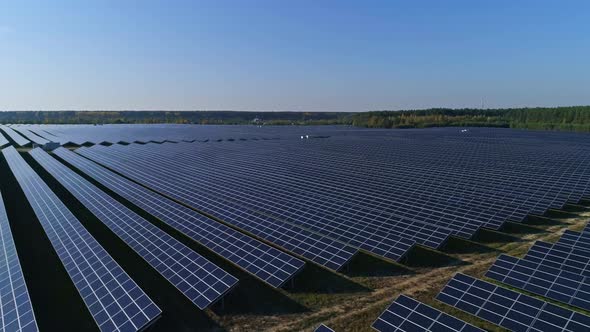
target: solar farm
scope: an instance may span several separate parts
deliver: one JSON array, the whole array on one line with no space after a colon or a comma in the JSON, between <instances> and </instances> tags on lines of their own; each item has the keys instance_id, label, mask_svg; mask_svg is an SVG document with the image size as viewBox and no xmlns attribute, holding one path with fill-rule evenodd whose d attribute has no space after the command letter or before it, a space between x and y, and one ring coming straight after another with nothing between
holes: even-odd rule
<instances>
[{"instance_id":1,"label":"solar farm","mask_svg":"<svg viewBox=\"0 0 590 332\"><path fill-rule=\"evenodd\" d=\"M557 331L590 331L590 136L581 133L531 131L497 128L368 129L344 126L103 125L20 125L0 125L0 223L1 255L0 331Z\"/></svg>"}]
</instances>

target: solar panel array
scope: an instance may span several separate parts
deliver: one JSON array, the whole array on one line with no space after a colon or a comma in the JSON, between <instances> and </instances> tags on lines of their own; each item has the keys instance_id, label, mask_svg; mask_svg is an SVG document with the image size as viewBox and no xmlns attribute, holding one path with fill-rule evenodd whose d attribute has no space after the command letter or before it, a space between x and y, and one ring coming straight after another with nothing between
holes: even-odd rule
<instances>
[{"instance_id":1,"label":"solar panel array","mask_svg":"<svg viewBox=\"0 0 590 332\"><path fill-rule=\"evenodd\" d=\"M170 176L153 171L152 167L157 164L145 161L133 164L123 164L120 159L93 153L102 147L96 146L96 148L80 148L77 152L111 168L124 175L155 190L216 217L251 234L259 237L289 251L332 269L338 270L349 261L356 252L354 248L292 224L276 221L266 215L250 211L242 207L237 201L228 199L201 188L196 192L193 186L187 184L184 178L171 178Z\"/></svg>"},{"instance_id":2,"label":"solar panel array","mask_svg":"<svg viewBox=\"0 0 590 332\"><path fill-rule=\"evenodd\" d=\"M0 331L14 331L31 332L38 331L37 325L29 294L19 260L12 234L2 195L0 193Z\"/></svg>"},{"instance_id":3,"label":"solar panel array","mask_svg":"<svg viewBox=\"0 0 590 332\"><path fill-rule=\"evenodd\" d=\"M64 148L59 148L53 151L58 156L110 189L189 237L198 242L274 287L279 287L291 278L303 267L304 262L239 232L225 225L200 214L193 210L160 195L104 168L95 163L76 154Z\"/></svg>"},{"instance_id":4,"label":"solar panel array","mask_svg":"<svg viewBox=\"0 0 590 332\"><path fill-rule=\"evenodd\" d=\"M409 297L404 295L400 295L377 319L372 325L373 329L382 332L405 332L422 331L445 332L459 331L464 332L471 332L484 331L472 325L471 325Z\"/></svg>"},{"instance_id":5,"label":"solar panel array","mask_svg":"<svg viewBox=\"0 0 590 332\"><path fill-rule=\"evenodd\" d=\"M522 222L531 214L542 215L550 209L562 209L566 203L576 203L590 195L590 142L586 134L541 132L482 128L462 130L456 128L392 131L337 127L282 127L167 125L16 125L0 127L18 145L58 142L62 144L147 143L84 147L73 153L60 147L55 154L141 209L273 287L281 287L305 266L300 257L338 271L360 250L390 260L401 261L415 245L441 249L450 237L471 238L482 228L499 230L508 222ZM232 288L237 279L203 258L40 149L31 150L32 157L129 246L200 308L206 308ZM590 310L590 232L566 231L556 244L537 241L523 259L501 255L485 276L497 281L581 309ZM441 301L513 331L590 330L589 317L462 274L457 274L438 296ZM78 289L93 286L78 284L72 275L82 273L65 254L92 249L97 261L112 259L24 162L13 148L2 150L45 229ZM408 297L400 295L372 326L379 331L472 331L480 330ZM140 329L161 313L140 289L141 303L136 323L119 303L119 312L105 312L104 302L89 308L101 329ZM81 240L71 239L61 248L57 242L73 229ZM115 272L130 278L113 261ZM81 292L86 304L95 299Z\"/></svg>"},{"instance_id":6,"label":"solar panel array","mask_svg":"<svg viewBox=\"0 0 590 332\"><path fill-rule=\"evenodd\" d=\"M447 284L436 298L442 302L512 331L536 331L540 332L553 331L565 331L578 332L590 330L590 317L508 289L459 273Z\"/></svg>"},{"instance_id":7,"label":"solar panel array","mask_svg":"<svg viewBox=\"0 0 590 332\"><path fill-rule=\"evenodd\" d=\"M220 298L237 283L237 279L138 215L56 160L37 147L29 152L34 159L53 176L87 208L139 255L144 259L165 278L201 309L205 309Z\"/></svg>"},{"instance_id":8,"label":"solar panel array","mask_svg":"<svg viewBox=\"0 0 590 332\"><path fill-rule=\"evenodd\" d=\"M161 311L91 235L18 153L14 147L10 147L1 150L11 170L19 183L58 256L101 331L135 331L140 330L160 315Z\"/></svg>"},{"instance_id":9,"label":"solar panel array","mask_svg":"<svg viewBox=\"0 0 590 332\"><path fill-rule=\"evenodd\" d=\"M568 202L577 202L588 193L589 177L588 154L581 153L590 149L583 136L488 129L474 129L465 134L454 128L420 131L355 131L350 135L334 130L329 138L302 140L279 136L279 140L241 140L218 142L173 143L83 148L80 153L153 189L249 232L249 222L262 217L268 227L289 227L293 230L309 232L352 248L367 251L384 258L400 261L415 243L439 249L451 235L470 239L481 227L499 229L506 221L521 222L529 213L542 214L551 208L559 208ZM315 260L338 270L347 259L344 255L334 264L328 256ZM276 243L276 235L270 236L257 231L257 236ZM248 223L240 220L233 214L248 216ZM563 149L565 139L576 143ZM546 142L542 149L537 146L540 140Z\"/></svg>"},{"instance_id":10,"label":"solar panel array","mask_svg":"<svg viewBox=\"0 0 590 332\"><path fill-rule=\"evenodd\" d=\"M306 201L296 190L296 186L285 188L283 181L275 183L271 186L265 186L263 182L246 178L234 179L236 172L248 173L246 169L229 170L218 176L215 174L221 172L219 167L212 167L196 154L186 155L196 145L189 143L185 144L163 144L160 148L146 147L133 147L136 162L147 157L159 162L164 167L161 171L187 178L190 184L211 189L228 197L233 197L248 209L307 228L311 230L334 238L345 243L397 261L418 241L434 248L439 247L451 232L431 225L396 222L389 225L375 225L381 220L375 219L372 224L359 216L364 207L350 204L346 205L336 201L331 201L324 197ZM107 150L111 154L120 149L119 156L130 153L125 149L121 149L117 146ZM181 163L174 168L169 158L172 154ZM308 192L307 197L313 196ZM399 236L404 233L406 237Z\"/></svg>"}]
</instances>

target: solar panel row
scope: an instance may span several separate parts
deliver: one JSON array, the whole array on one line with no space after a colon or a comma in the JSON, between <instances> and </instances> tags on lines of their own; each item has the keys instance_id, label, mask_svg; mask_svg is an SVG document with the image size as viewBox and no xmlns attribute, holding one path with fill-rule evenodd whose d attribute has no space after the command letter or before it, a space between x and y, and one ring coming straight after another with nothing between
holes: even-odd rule
<instances>
[{"instance_id":1,"label":"solar panel row","mask_svg":"<svg viewBox=\"0 0 590 332\"><path fill-rule=\"evenodd\" d=\"M1 148L6 145L10 143L9 142L6 138L2 133L0 130L0 148Z\"/></svg>"},{"instance_id":2,"label":"solar panel row","mask_svg":"<svg viewBox=\"0 0 590 332\"><path fill-rule=\"evenodd\" d=\"M499 281L508 285L522 289L560 302L587 310L590 310L590 278L551 267L535 262L520 259L505 255L501 255L487 272L486 277Z\"/></svg>"},{"instance_id":3,"label":"solar panel row","mask_svg":"<svg viewBox=\"0 0 590 332\"><path fill-rule=\"evenodd\" d=\"M11 127L3 125L0 125L0 129L1 129L19 146L24 146L31 143L30 142L30 141L25 138L11 128Z\"/></svg>"},{"instance_id":4,"label":"solar panel row","mask_svg":"<svg viewBox=\"0 0 590 332\"><path fill-rule=\"evenodd\" d=\"M55 154L99 182L144 210L150 213L169 225L198 242L274 287L279 287L291 278L303 267L304 262L298 259L243 234L227 226L202 215L193 210L160 195L106 169L99 165L64 148L54 150Z\"/></svg>"},{"instance_id":5,"label":"solar panel row","mask_svg":"<svg viewBox=\"0 0 590 332\"><path fill-rule=\"evenodd\" d=\"M13 146L2 150L3 155L21 187L57 254L91 314L101 331L135 331L140 330L160 315L161 311L113 259L83 226L18 153Z\"/></svg>"},{"instance_id":6,"label":"solar panel row","mask_svg":"<svg viewBox=\"0 0 590 332\"><path fill-rule=\"evenodd\" d=\"M97 149L79 148L77 152L126 176L155 190L216 217L251 234L273 243L289 251L307 258L312 261L332 269L337 270L347 263L356 252L356 250L338 242L289 224L277 222L265 215L249 213L234 201L225 200L221 197L209 194L200 190L196 191L183 189L182 179L175 179L157 174L145 169L140 165L129 166L118 160L96 153Z\"/></svg>"},{"instance_id":7,"label":"solar panel row","mask_svg":"<svg viewBox=\"0 0 590 332\"><path fill-rule=\"evenodd\" d=\"M43 145L50 142L50 141L32 132L25 127L21 126L13 126L12 129L18 132L28 139L29 140L37 144Z\"/></svg>"},{"instance_id":8,"label":"solar panel row","mask_svg":"<svg viewBox=\"0 0 590 332\"><path fill-rule=\"evenodd\" d=\"M562 235L556 244L563 245L573 247L577 249L587 251L590 253L590 233L586 231L582 232L577 232L569 230L566 230Z\"/></svg>"},{"instance_id":9,"label":"solar panel row","mask_svg":"<svg viewBox=\"0 0 590 332\"><path fill-rule=\"evenodd\" d=\"M14 331L31 332L38 331L37 325L29 294L22 271L12 234L2 195L0 193L0 331Z\"/></svg>"},{"instance_id":10,"label":"solar panel row","mask_svg":"<svg viewBox=\"0 0 590 332\"><path fill-rule=\"evenodd\" d=\"M278 136L285 135L285 128L293 137L299 130L282 127L283 128L260 128L252 126L227 126L205 125L188 125L158 124L148 125L134 124L130 125L124 124L107 124L103 125L20 125L47 139L65 144L70 143L81 145L88 143L99 144L103 143L134 142L156 142L173 141L178 142L185 141L189 142L200 141L213 141L229 139L255 139L259 140L276 138ZM342 128L334 127L325 127L320 129L311 128L310 131L322 131L326 129L333 131L342 131ZM51 134L51 138L46 135Z\"/></svg>"},{"instance_id":11,"label":"solar panel row","mask_svg":"<svg viewBox=\"0 0 590 332\"><path fill-rule=\"evenodd\" d=\"M219 299L237 283L237 279L138 215L56 160L37 147L29 152L34 159L53 176L87 208L140 256L196 305L201 309L205 309Z\"/></svg>"},{"instance_id":12,"label":"solar panel row","mask_svg":"<svg viewBox=\"0 0 590 332\"><path fill-rule=\"evenodd\" d=\"M373 329L382 332L408 332L421 331L444 332L460 331L463 332L475 332L479 331L484 332L482 330L429 306L404 295L400 295L377 319L372 325Z\"/></svg>"},{"instance_id":13,"label":"solar panel row","mask_svg":"<svg viewBox=\"0 0 590 332\"><path fill-rule=\"evenodd\" d=\"M558 244L553 244L541 241L537 241L529 250L523 260L544 264L543 265L576 274L586 276L590 276L590 254L588 251L577 249L574 247Z\"/></svg>"},{"instance_id":14,"label":"solar panel row","mask_svg":"<svg viewBox=\"0 0 590 332\"><path fill-rule=\"evenodd\" d=\"M565 331L578 332L590 330L590 317L581 314L505 288L499 287L487 282L459 273L448 283L437 297L440 301L510 330L519 332L532 331L544 332L549 331Z\"/></svg>"}]
</instances>

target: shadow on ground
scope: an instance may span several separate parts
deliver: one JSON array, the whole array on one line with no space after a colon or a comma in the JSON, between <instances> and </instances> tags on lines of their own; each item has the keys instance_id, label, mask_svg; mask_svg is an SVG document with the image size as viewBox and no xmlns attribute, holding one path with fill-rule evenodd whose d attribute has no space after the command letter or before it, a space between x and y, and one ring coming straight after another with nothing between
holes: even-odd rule
<instances>
[{"instance_id":1,"label":"shadow on ground","mask_svg":"<svg viewBox=\"0 0 590 332\"><path fill-rule=\"evenodd\" d=\"M523 222L523 224L527 225L536 226L548 226L565 225L565 223L564 222L559 220L559 219L550 218L546 216L529 215Z\"/></svg>"},{"instance_id":2,"label":"shadow on ground","mask_svg":"<svg viewBox=\"0 0 590 332\"><path fill-rule=\"evenodd\" d=\"M538 227L532 226L522 223L505 222L501 229L501 232L512 234L535 234L546 233L546 231Z\"/></svg>"},{"instance_id":3,"label":"shadow on ground","mask_svg":"<svg viewBox=\"0 0 590 332\"><path fill-rule=\"evenodd\" d=\"M409 267L442 267L463 265L467 265L468 263L439 251L436 251L432 249L420 246L414 246L405 256L401 263Z\"/></svg>"},{"instance_id":4,"label":"shadow on ground","mask_svg":"<svg viewBox=\"0 0 590 332\"><path fill-rule=\"evenodd\" d=\"M293 286L286 289L290 293L317 293L322 294L347 293L370 292L370 289L342 275L333 272L312 263L307 263L303 270L294 278Z\"/></svg>"},{"instance_id":5,"label":"shadow on ground","mask_svg":"<svg viewBox=\"0 0 590 332\"><path fill-rule=\"evenodd\" d=\"M238 286L231 291L222 301L214 305L211 309L214 313L220 316L229 315L278 315L302 313L310 310L284 294L281 290L277 290L245 274L237 276L240 280Z\"/></svg>"},{"instance_id":6,"label":"shadow on ground","mask_svg":"<svg viewBox=\"0 0 590 332\"><path fill-rule=\"evenodd\" d=\"M574 213L563 210L557 210L549 209L543 216L548 218L557 219L561 219L574 218L578 216Z\"/></svg>"},{"instance_id":7,"label":"shadow on ground","mask_svg":"<svg viewBox=\"0 0 590 332\"><path fill-rule=\"evenodd\" d=\"M484 253L499 252L498 250L482 244L473 241L454 237L450 237L441 250L445 253L452 254L465 254ZM477 233L476 235L473 239L477 238ZM495 242L500 242L496 240ZM483 242L482 240L478 242Z\"/></svg>"},{"instance_id":8,"label":"shadow on ground","mask_svg":"<svg viewBox=\"0 0 590 332\"><path fill-rule=\"evenodd\" d=\"M576 213L585 212L590 212L590 207L586 205L580 204L566 204L563 209L568 212Z\"/></svg>"},{"instance_id":9,"label":"shadow on ground","mask_svg":"<svg viewBox=\"0 0 590 332\"><path fill-rule=\"evenodd\" d=\"M413 271L399 264L386 261L382 259L360 252L354 256L347 266L341 272L349 277L374 277L395 276L413 274Z\"/></svg>"},{"instance_id":10,"label":"shadow on ground","mask_svg":"<svg viewBox=\"0 0 590 332\"><path fill-rule=\"evenodd\" d=\"M487 243L506 243L519 242L523 241L519 237L501 232L487 229L480 229L471 240L473 241L486 244Z\"/></svg>"}]
</instances>

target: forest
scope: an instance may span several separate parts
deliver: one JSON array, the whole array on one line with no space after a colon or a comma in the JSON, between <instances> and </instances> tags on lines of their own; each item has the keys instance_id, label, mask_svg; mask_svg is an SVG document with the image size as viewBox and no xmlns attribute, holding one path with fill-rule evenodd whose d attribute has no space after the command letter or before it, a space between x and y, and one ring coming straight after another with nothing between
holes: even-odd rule
<instances>
[{"instance_id":1,"label":"forest","mask_svg":"<svg viewBox=\"0 0 590 332\"><path fill-rule=\"evenodd\" d=\"M19 124L23 123L40 124L75 124L142 123L164 123L187 124L275 124L279 125L288 124L340 124L346 122L342 118L348 118L351 113L323 112L253 112L231 111L5 111L0 113L0 123L6 124L10 123Z\"/></svg>"},{"instance_id":2,"label":"forest","mask_svg":"<svg viewBox=\"0 0 590 332\"><path fill-rule=\"evenodd\" d=\"M545 130L590 131L590 106L575 106L573 107L538 108L490 109L439 109L396 111L381 111L358 113L351 116L353 125L362 127L381 128L420 128L454 126L500 127Z\"/></svg>"},{"instance_id":3,"label":"forest","mask_svg":"<svg viewBox=\"0 0 590 332\"><path fill-rule=\"evenodd\" d=\"M500 127L545 130L590 131L590 106L574 106L570 107L536 108L478 109L455 109L441 108L421 110L377 111L348 113L344 112L254 112L232 111L4 111L0 112L0 123L64 124L148 123L209 124L297 125L350 125L373 128L420 128L454 126Z\"/></svg>"}]
</instances>

